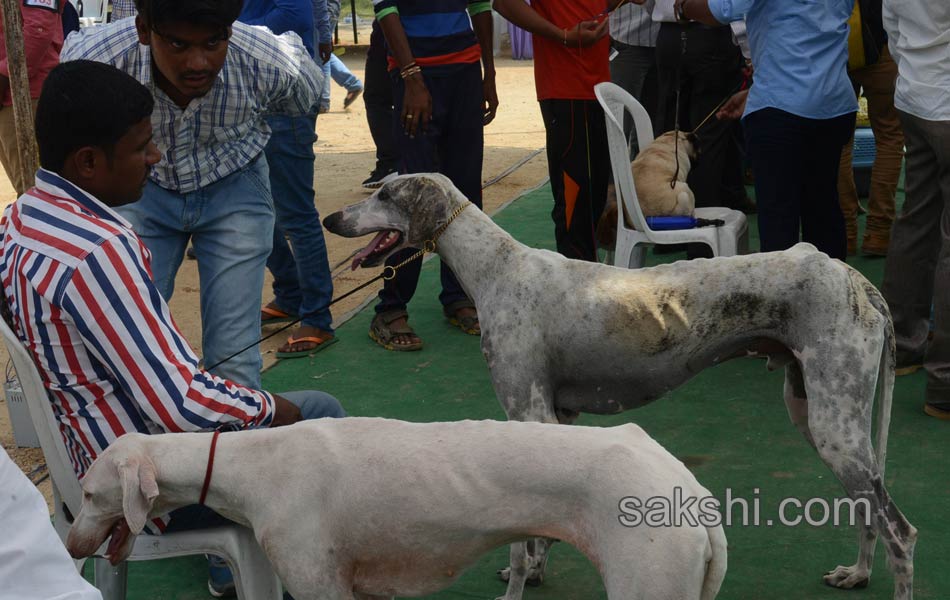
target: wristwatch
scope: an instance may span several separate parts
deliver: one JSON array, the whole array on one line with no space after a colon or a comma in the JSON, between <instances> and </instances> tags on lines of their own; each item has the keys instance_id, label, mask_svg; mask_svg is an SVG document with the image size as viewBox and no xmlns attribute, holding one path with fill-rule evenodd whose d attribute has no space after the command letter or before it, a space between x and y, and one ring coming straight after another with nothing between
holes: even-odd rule
<instances>
[{"instance_id":1,"label":"wristwatch","mask_svg":"<svg viewBox=\"0 0 950 600\"><path fill-rule=\"evenodd\" d=\"M676 0L674 7L674 15L678 22L685 22L689 21L685 13L685 0Z\"/></svg>"}]
</instances>

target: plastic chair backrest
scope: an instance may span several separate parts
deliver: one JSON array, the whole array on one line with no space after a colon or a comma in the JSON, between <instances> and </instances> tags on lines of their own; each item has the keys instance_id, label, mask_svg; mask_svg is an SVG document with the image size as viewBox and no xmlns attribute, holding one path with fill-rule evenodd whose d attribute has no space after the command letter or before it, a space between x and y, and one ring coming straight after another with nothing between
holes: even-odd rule
<instances>
[{"instance_id":1,"label":"plastic chair backrest","mask_svg":"<svg viewBox=\"0 0 950 600\"><path fill-rule=\"evenodd\" d=\"M69 459L59 428L59 423L54 416L49 398L35 363L26 348L4 320L0 317L0 331L16 370L18 379L27 402L32 421L47 463L47 468L60 495L72 514L78 514L82 498L81 486Z\"/></svg>"},{"instance_id":2,"label":"plastic chair backrest","mask_svg":"<svg viewBox=\"0 0 950 600\"><path fill-rule=\"evenodd\" d=\"M630 152L623 126L625 113L632 117L639 148L644 150L654 139L651 120L646 110L636 99L622 88L610 82L605 82L595 85L595 95L604 109L607 125L608 144L613 172L615 185L618 189L620 202L618 202L619 224L623 226L625 210L637 230L648 236L650 231L640 207L630 166Z\"/></svg>"}]
</instances>

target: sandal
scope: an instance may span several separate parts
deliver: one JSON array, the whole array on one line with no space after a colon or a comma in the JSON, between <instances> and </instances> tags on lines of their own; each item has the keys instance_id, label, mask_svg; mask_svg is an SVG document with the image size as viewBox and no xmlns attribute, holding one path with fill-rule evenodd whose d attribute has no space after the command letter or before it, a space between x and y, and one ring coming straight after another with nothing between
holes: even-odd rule
<instances>
[{"instance_id":1,"label":"sandal","mask_svg":"<svg viewBox=\"0 0 950 600\"><path fill-rule=\"evenodd\" d=\"M467 308L476 309L474 303L470 300L463 300L451 303L443 308L443 312L449 323L469 335L481 335L479 316L475 314L459 317L458 312L463 309Z\"/></svg>"},{"instance_id":2,"label":"sandal","mask_svg":"<svg viewBox=\"0 0 950 600\"><path fill-rule=\"evenodd\" d=\"M288 337L286 345L292 347L297 344L302 343L311 343L316 345L311 348L294 351L284 351L278 350L275 354L276 358L281 359L288 359L305 357L316 353L337 342L339 340L332 334L325 334L329 337L315 336L304 336L296 338L292 335Z\"/></svg>"},{"instance_id":3,"label":"sandal","mask_svg":"<svg viewBox=\"0 0 950 600\"><path fill-rule=\"evenodd\" d=\"M296 315L283 311L271 303L261 308L261 323L262 325L289 323L299 319Z\"/></svg>"},{"instance_id":4,"label":"sandal","mask_svg":"<svg viewBox=\"0 0 950 600\"><path fill-rule=\"evenodd\" d=\"M391 323L401 318L408 318L408 314L404 311L393 311L378 314L373 318L369 332L369 337L374 340L377 344L390 351L408 352L422 350L423 343L409 325L392 328ZM398 336L402 336L416 340L406 344L398 344L393 341Z\"/></svg>"}]
</instances>

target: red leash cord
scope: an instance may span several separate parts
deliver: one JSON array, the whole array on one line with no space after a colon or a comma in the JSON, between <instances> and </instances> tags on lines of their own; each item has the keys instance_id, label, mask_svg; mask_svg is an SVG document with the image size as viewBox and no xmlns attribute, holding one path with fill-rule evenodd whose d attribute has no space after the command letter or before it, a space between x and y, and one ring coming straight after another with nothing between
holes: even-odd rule
<instances>
[{"instance_id":1,"label":"red leash cord","mask_svg":"<svg viewBox=\"0 0 950 600\"><path fill-rule=\"evenodd\" d=\"M216 447L220 431L215 431L213 434L210 447L206 472L198 503L203 506L208 492L212 474Z\"/></svg>"}]
</instances>

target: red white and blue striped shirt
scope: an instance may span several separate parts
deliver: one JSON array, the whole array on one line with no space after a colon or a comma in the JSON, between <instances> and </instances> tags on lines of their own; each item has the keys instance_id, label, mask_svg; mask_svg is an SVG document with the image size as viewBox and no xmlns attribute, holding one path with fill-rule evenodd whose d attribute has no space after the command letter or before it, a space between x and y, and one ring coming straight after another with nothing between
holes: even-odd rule
<instances>
[{"instance_id":1,"label":"red white and blue striped shirt","mask_svg":"<svg viewBox=\"0 0 950 600\"><path fill-rule=\"evenodd\" d=\"M35 186L4 211L0 226L3 246L0 267L3 289L13 315L14 329L33 356L48 391L74 469L81 478L97 455L120 436L128 432L155 433L208 430L223 427L269 426L274 412L273 396L211 375L198 367L198 358L174 323L168 307L151 280L149 252L123 217L55 173L39 170Z\"/></svg>"}]
</instances>

